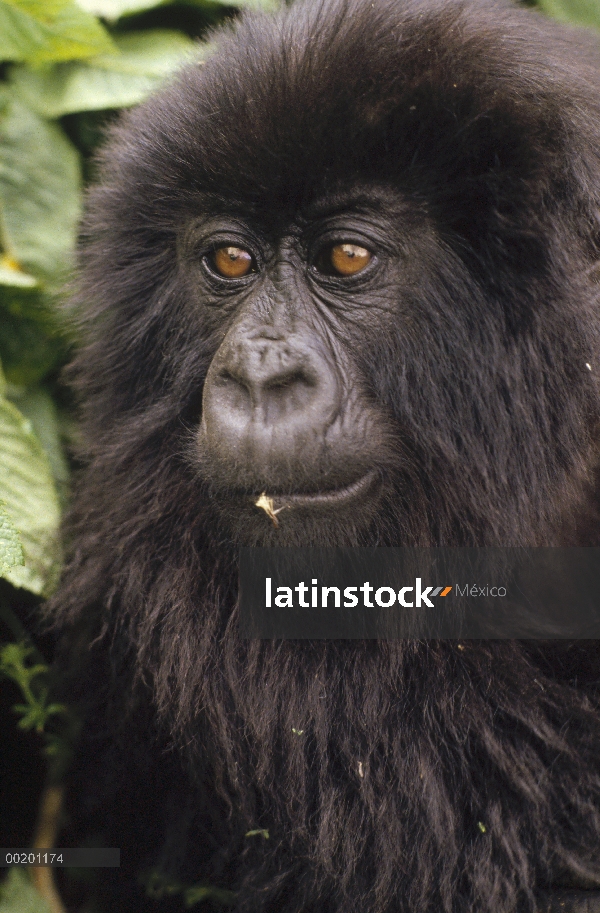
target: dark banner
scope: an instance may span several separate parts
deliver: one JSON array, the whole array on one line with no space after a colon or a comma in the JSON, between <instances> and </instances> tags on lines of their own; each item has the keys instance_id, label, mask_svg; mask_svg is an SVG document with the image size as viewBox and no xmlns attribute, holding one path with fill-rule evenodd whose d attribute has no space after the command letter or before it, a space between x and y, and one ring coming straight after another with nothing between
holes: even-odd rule
<instances>
[{"instance_id":1,"label":"dark banner","mask_svg":"<svg viewBox=\"0 0 600 913\"><path fill-rule=\"evenodd\" d=\"M243 638L309 639L486 638L600 639L600 548L440 548L434 549L378 548L331 549L321 548L249 548L240 550L240 633Z\"/></svg>"},{"instance_id":2,"label":"dark banner","mask_svg":"<svg viewBox=\"0 0 600 913\"><path fill-rule=\"evenodd\" d=\"M116 848L25 848L19 849L1 848L0 853L0 867L24 866L31 867L45 867L60 868L73 867L77 868L94 867L120 867L120 849Z\"/></svg>"}]
</instances>

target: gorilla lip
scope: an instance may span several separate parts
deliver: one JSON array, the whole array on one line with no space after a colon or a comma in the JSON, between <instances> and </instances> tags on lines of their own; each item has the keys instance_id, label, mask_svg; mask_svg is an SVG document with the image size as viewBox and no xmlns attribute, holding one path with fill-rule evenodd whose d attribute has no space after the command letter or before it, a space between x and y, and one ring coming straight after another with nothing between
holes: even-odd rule
<instances>
[{"instance_id":1,"label":"gorilla lip","mask_svg":"<svg viewBox=\"0 0 600 913\"><path fill-rule=\"evenodd\" d=\"M341 507L359 497L367 496L374 487L379 475L377 470L370 470L364 476L344 487L321 492L270 496L263 492L254 504L265 512L273 522L275 526L279 525L277 515L287 509L309 507Z\"/></svg>"}]
</instances>

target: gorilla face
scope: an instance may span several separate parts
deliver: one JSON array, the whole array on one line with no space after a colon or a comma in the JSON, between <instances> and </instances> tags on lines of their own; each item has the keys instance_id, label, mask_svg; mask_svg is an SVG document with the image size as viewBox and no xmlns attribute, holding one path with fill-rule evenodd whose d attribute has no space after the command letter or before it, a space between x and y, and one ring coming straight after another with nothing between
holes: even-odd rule
<instances>
[{"instance_id":1,"label":"gorilla face","mask_svg":"<svg viewBox=\"0 0 600 913\"><path fill-rule=\"evenodd\" d=\"M240 545L471 543L475 526L479 543L558 542L545 526L570 510L563 491L578 478L547 445L548 425L568 436L592 387L581 357L581 328L573 321L561 348L549 352L544 332L556 316L551 302L510 298L510 288L490 294L457 253L460 237L444 237L444 227L432 217L432 203L379 181L337 179L328 175L336 190L314 190L308 201L290 205L277 218L224 195L218 204L205 197L177 241L178 264L188 303L202 317L202 331L211 352L194 439L187 453L229 535ZM551 373L558 380L576 377L569 392L546 396L544 375ZM547 487L529 462L533 454L547 466ZM582 452L591 445L581 438ZM526 435L521 423L528 414Z\"/></svg>"},{"instance_id":2,"label":"gorilla face","mask_svg":"<svg viewBox=\"0 0 600 913\"><path fill-rule=\"evenodd\" d=\"M307 534L344 542L344 530L363 535L393 490L391 479L401 443L390 408L374 396L371 375L382 368L382 334L388 335L410 318L406 300L412 285L418 284L417 251L426 244L427 219L391 189L373 186L322 196L298 212L295 219L274 234L255 220L251 225L228 214L195 222L182 240L180 254L194 296L223 336L204 381L201 423L195 441L197 463L203 478L212 484L216 504L241 541L294 541ZM255 506L262 494L263 511Z\"/></svg>"}]
</instances>

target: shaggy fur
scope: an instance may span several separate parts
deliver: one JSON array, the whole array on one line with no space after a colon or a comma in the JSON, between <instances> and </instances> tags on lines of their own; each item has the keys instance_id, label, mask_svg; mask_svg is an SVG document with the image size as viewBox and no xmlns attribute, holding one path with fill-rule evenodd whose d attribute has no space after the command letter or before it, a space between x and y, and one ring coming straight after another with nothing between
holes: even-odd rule
<instances>
[{"instance_id":1,"label":"shaggy fur","mask_svg":"<svg viewBox=\"0 0 600 913\"><path fill-rule=\"evenodd\" d=\"M190 438L199 423L204 378L229 318L203 305L181 261L182 232L201 213L227 212L279 238L313 201L365 185L404 203L408 216L405 275L392 322L363 321L351 343L363 389L385 414L391 447L374 463L387 487L381 510L364 522L294 527L285 544L476 545L598 545L596 486L599 379L600 54L589 38L502 3L468 0L328 0L298 4L272 17L251 14L219 37L217 50L204 67L191 65L162 93L120 121L103 153L101 183L90 194L83 238L78 306L84 341L72 372L83 406L84 460L69 521L70 559L50 611L66 632L62 654L71 694L86 715L80 758L72 779L72 833L79 837L101 823L107 845L120 845L125 864L111 901L115 910L143 909L129 875L157 863L176 876L232 889L239 913L533 913L539 893L561 883L600 887L600 667L597 645L421 642L241 642L237 636L236 551L245 534L219 505L237 467L222 467L215 482L190 455ZM262 544L283 541L265 526ZM269 838L244 834L268 828Z\"/></svg>"}]
</instances>

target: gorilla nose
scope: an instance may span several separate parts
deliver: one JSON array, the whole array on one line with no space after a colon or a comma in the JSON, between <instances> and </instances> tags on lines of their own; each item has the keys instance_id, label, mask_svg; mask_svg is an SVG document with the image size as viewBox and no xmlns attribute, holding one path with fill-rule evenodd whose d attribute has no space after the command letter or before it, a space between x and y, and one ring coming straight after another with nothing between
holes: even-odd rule
<instances>
[{"instance_id":1,"label":"gorilla nose","mask_svg":"<svg viewBox=\"0 0 600 913\"><path fill-rule=\"evenodd\" d=\"M335 373L326 360L303 342L278 337L273 332L252 335L228 345L215 358L207 376L203 400L203 425L209 447L225 456L238 458L264 459L270 464L288 461L290 453L299 454L311 450L310 456L313 460L315 444L323 439L337 412L338 393Z\"/></svg>"}]
</instances>

